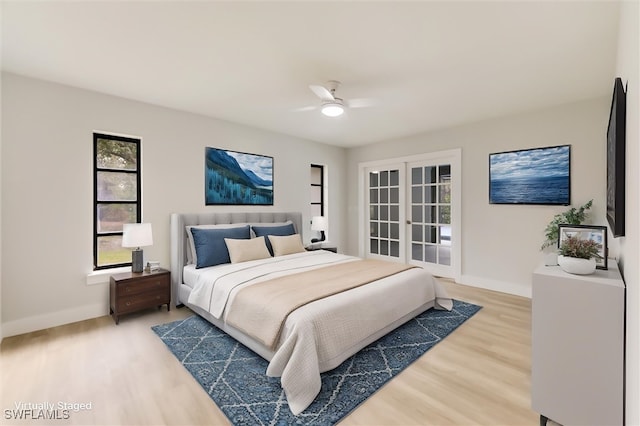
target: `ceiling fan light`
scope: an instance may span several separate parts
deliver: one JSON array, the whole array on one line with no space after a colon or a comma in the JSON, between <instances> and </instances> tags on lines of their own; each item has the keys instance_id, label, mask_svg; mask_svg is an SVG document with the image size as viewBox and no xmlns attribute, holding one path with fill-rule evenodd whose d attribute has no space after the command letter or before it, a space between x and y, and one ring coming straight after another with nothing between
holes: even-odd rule
<instances>
[{"instance_id":1,"label":"ceiling fan light","mask_svg":"<svg viewBox=\"0 0 640 426\"><path fill-rule=\"evenodd\" d=\"M344 108L342 104L337 102L330 102L323 104L321 108L321 112L326 116L331 117L337 117L343 114L344 112Z\"/></svg>"}]
</instances>

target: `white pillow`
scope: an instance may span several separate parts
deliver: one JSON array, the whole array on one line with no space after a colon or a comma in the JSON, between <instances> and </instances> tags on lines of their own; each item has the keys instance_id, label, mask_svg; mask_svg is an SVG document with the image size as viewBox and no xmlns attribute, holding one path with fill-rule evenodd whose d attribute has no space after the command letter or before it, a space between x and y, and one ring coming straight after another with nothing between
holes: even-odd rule
<instances>
[{"instance_id":1,"label":"white pillow","mask_svg":"<svg viewBox=\"0 0 640 426\"><path fill-rule=\"evenodd\" d=\"M281 256L289 254L297 253L305 251L301 238L299 234L292 234L294 235L282 236L268 235L269 240L273 249L274 257Z\"/></svg>"},{"instance_id":2,"label":"white pillow","mask_svg":"<svg viewBox=\"0 0 640 426\"><path fill-rule=\"evenodd\" d=\"M238 227L243 227L248 225L248 223L235 223L231 224L220 224L198 225L190 225L185 227L187 235L188 240L187 257L187 264L197 264L197 255L194 242L192 233L190 228L207 229L226 229Z\"/></svg>"},{"instance_id":3,"label":"white pillow","mask_svg":"<svg viewBox=\"0 0 640 426\"><path fill-rule=\"evenodd\" d=\"M231 263L236 263L267 258L271 257L266 245L264 237L256 237L258 238L246 239L234 239L226 238L224 239L228 249Z\"/></svg>"}]
</instances>

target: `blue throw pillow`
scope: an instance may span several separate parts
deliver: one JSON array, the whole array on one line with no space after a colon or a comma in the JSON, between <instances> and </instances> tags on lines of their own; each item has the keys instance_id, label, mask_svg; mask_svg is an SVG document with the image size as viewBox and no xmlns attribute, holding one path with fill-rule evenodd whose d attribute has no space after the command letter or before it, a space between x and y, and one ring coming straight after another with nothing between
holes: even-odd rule
<instances>
[{"instance_id":1,"label":"blue throw pillow","mask_svg":"<svg viewBox=\"0 0 640 426\"><path fill-rule=\"evenodd\" d=\"M224 238L241 239L250 239L250 226L248 226L223 229L205 229L191 228L197 259L196 268L202 268L230 262L230 257Z\"/></svg>"},{"instance_id":2,"label":"blue throw pillow","mask_svg":"<svg viewBox=\"0 0 640 426\"><path fill-rule=\"evenodd\" d=\"M266 245L271 255L273 256L273 249L269 240L268 235L282 236L286 236L295 234L293 223L287 223L289 224L278 226L251 226L257 238L258 237L265 236Z\"/></svg>"}]
</instances>

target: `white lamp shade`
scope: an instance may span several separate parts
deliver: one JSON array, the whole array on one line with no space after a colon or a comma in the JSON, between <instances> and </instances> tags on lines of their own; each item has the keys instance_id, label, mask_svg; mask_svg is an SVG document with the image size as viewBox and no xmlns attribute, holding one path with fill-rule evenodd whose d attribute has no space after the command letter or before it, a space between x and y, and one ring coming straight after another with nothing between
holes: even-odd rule
<instances>
[{"instance_id":1,"label":"white lamp shade","mask_svg":"<svg viewBox=\"0 0 640 426\"><path fill-rule=\"evenodd\" d=\"M134 224L123 224L123 230L122 247L136 247L151 246L153 242L151 223L136 223Z\"/></svg>"},{"instance_id":2,"label":"white lamp shade","mask_svg":"<svg viewBox=\"0 0 640 426\"><path fill-rule=\"evenodd\" d=\"M312 219L311 230L316 231L327 231L328 229L328 221L326 217L322 216L313 216Z\"/></svg>"}]
</instances>

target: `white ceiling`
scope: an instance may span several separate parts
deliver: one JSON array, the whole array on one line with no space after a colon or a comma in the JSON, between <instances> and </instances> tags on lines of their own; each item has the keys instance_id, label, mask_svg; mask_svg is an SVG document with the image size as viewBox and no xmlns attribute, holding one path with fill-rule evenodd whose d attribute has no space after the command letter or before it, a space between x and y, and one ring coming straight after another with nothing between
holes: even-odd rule
<instances>
[{"instance_id":1,"label":"white ceiling","mask_svg":"<svg viewBox=\"0 0 640 426\"><path fill-rule=\"evenodd\" d=\"M470 122L609 94L613 83L617 47L618 2L599 1L412 1L349 1L229 2L193 1L2 1L2 70L213 117L340 146L357 146ZM323 117L318 110L300 111L296 109L321 103L307 87L334 79L343 83L337 94L344 98L372 98L378 101L374 107L351 109L339 119Z\"/></svg>"}]
</instances>

